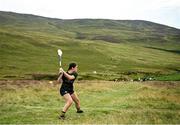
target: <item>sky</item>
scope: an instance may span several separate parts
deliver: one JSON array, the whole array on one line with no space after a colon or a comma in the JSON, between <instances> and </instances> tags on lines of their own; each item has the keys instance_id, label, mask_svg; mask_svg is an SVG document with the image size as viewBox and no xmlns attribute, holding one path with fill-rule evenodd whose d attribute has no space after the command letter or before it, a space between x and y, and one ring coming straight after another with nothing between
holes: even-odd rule
<instances>
[{"instance_id":1,"label":"sky","mask_svg":"<svg viewBox=\"0 0 180 125\"><path fill-rule=\"evenodd\" d=\"M91 18L94 19L105 19L128 20L145 20L154 22L167 25L170 26L180 29L180 0L0 0L0 11L8 11L20 13L39 15L42 16L63 19Z\"/></svg>"}]
</instances>

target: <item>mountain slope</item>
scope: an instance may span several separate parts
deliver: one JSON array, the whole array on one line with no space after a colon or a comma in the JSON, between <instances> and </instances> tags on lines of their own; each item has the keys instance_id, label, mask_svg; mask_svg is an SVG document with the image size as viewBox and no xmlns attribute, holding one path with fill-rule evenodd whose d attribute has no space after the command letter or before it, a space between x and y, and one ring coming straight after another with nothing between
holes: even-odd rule
<instances>
[{"instance_id":1,"label":"mountain slope","mask_svg":"<svg viewBox=\"0 0 180 125\"><path fill-rule=\"evenodd\" d=\"M0 78L7 78L13 77L20 78L27 78L34 73L56 73L58 68L57 49L60 48L63 50L63 67L66 68L69 62L74 61L78 62L80 71L80 77L91 79L89 78L106 79L110 80L113 79L118 79L122 77L129 77L128 73L130 73L130 77L134 77L150 74L150 75L162 73L172 73L180 70L180 57L179 53L180 49L180 30L170 27L146 21L134 20L114 20L92 19L84 19L64 20L41 17L33 15L20 14L8 12L4 12L0 11L0 56L1 60L0 65ZM97 71L97 74L93 74L92 71Z\"/></svg>"}]
</instances>

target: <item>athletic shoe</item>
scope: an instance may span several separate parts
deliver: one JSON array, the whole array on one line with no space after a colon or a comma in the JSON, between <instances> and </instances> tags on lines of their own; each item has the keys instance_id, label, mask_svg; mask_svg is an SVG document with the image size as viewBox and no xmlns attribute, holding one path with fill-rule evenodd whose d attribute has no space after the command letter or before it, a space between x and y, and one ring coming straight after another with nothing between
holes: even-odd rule
<instances>
[{"instance_id":1,"label":"athletic shoe","mask_svg":"<svg viewBox=\"0 0 180 125\"><path fill-rule=\"evenodd\" d=\"M59 118L60 119L64 120L65 119L65 115L60 115Z\"/></svg>"},{"instance_id":2,"label":"athletic shoe","mask_svg":"<svg viewBox=\"0 0 180 125\"><path fill-rule=\"evenodd\" d=\"M77 113L83 113L83 111L82 110L78 110Z\"/></svg>"},{"instance_id":3,"label":"athletic shoe","mask_svg":"<svg viewBox=\"0 0 180 125\"><path fill-rule=\"evenodd\" d=\"M65 117L65 112L62 111L59 117L59 119L63 119L64 121Z\"/></svg>"}]
</instances>

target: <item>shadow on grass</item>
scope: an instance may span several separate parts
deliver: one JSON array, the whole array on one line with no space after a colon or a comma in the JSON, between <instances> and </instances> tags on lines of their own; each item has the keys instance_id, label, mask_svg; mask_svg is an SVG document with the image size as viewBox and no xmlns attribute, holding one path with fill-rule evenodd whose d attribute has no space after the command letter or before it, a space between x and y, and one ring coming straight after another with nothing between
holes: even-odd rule
<instances>
[{"instance_id":1,"label":"shadow on grass","mask_svg":"<svg viewBox=\"0 0 180 125\"><path fill-rule=\"evenodd\" d=\"M153 47L149 47L145 46L145 48L147 48L159 50L173 53L180 54L180 50L171 50L159 48Z\"/></svg>"}]
</instances>

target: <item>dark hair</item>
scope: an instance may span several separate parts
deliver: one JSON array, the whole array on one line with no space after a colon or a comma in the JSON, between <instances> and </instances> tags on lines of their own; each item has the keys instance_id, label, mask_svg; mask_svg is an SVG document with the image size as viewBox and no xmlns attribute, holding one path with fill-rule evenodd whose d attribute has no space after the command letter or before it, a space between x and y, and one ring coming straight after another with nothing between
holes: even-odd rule
<instances>
[{"instance_id":1,"label":"dark hair","mask_svg":"<svg viewBox=\"0 0 180 125\"><path fill-rule=\"evenodd\" d=\"M78 65L75 63L70 63L69 66L68 70L69 70L76 67Z\"/></svg>"}]
</instances>

